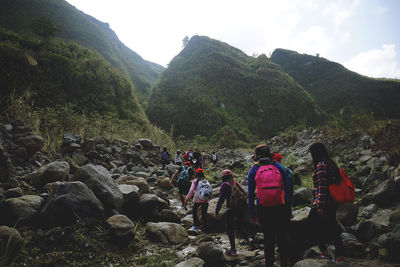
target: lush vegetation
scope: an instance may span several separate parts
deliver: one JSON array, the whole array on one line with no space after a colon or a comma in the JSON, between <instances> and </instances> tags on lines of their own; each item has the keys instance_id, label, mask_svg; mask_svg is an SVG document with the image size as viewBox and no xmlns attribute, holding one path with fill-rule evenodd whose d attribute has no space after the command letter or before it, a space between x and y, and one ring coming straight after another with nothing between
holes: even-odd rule
<instances>
[{"instance_id":1,"label":"lush vegetation","mask_svg":"<svg viewBox=\"0 0 400 267\"><path fill-rule=\"evenodd\" d=\"M224 43L205 37L193 36L183 50L170 63L168 69L163 72L158 83L154 86L146 112L150 120L171 133L176 137L183 136L190 139L197 135L210 137L209 141L220 146L235 147L273 135L291 125L301 123L308 125L319 122L322 117L322 113L309 94L302 89L292 78L283 72L279 66L268 60L266 56L262 55L257 58L249 57L241 51Z\"/></svg>"},{"instance_id":2,"label":"lush vegetation","mask_svg":"<svg viewBox=\"0 0 400 267\"><path fill-rule=\"evenodd\" d=\"M354 121L365 115L380 119L395 118L400 118L400 107L398 104L400 101L400 80L376 79L363 76L348 70L339 64L317 56L312 56L282 49L276 49L271 56L271 60L278 64L306 90L315 98L315 100L324 111L337 115L340 120L349 122Z\"/></svg>"},{"instance_id":3,"label":"lush vegetation","mask_svg":"<svg viewBox=\"0 0 400 267\"><path fill-rule=\"evenodd\" d=\"M80 135L83 138L91 138L99 136L103 136L110 140L118 138L126 140L130 143L141 138L149 138L155 143L166 147L171 151L175 151L175 144L171 137L167 135L164 131L148 123L144 124L140 124L132 120L126 119L121 119L117 113L109 112L101 114L98 112L77 112L76 104L60 104L53 107L38 107L33 105L32 97L28 90L19 96L12 94L7 98L7 109L0 115L0 122L7 123L16 119L20 119L32 128L33 131L43 137L44 141L44 149L47 153L52 154L60 151L61 144L64 132L68 132Z\"/></svg>"},{"instance_id":4,"label":"lush vegetation","mask_svg":"<svg viewBox=\"0 0 400 267\"><path fill-rule=\"evenodd\" d=\"M65 1L53 0L6 0L1 2L0 17L0 25L5 28L25 36L41 38L47 37L48 34L68 40L74 41L97 52L102 56L114 67L127 77L129 82L133 83L135 91L139 100L145 103L148 96L149 89L152 83L156 81L160 73L164 68L157 64L145 60L124 45L110 28L108 24L101 22L90 16L78 10Z\"/></svg>"}]
</instances>

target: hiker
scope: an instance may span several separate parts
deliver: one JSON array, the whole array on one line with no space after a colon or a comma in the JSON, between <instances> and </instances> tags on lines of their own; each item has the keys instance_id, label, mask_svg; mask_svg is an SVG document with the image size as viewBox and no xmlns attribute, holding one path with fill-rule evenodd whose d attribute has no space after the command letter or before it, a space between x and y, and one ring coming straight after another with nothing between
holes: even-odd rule
<instances>
[{"instance_id":1,"label":"hiker","mask_svg":"<svg viewBox=\"0 0 400 267\"><path fill-rule=\"evenodd\" d=\"M215 214L217 217L223 203L224 203L226 199L226 217L227 233L229 238L230 244L230 249L224 252L227 256L235 256L237 255L235 243L235 238L234 234L235 230L235 223L236 227L246 239L250 247L250 249L254 249L254 242L251 237L250 239L244 223L244 217L245 210L247 206L246 193L242 186L234 180L231 170L227 169L222 172L222 182L220 189L218 202L216 207Z\"/></svg>"},{"instance_id":2,"label":"hiker","mask_svg":"<svg viewBox=\"0 0 400 267\"><path fill-rule=\"evenodd\" d=\"M294 176L292 170L287 167L281 163L281 161L283 158L284 157L280 154L275 152L275 153L272 154L272 160L280 164L284 170L285 175L291 180L291 184L294 185ZM289 221L292 216L292 202L288 203L288 201L292 201L291 197L289 200L288 198L286 203L288 207L290 215L289 219Z\"/></svg>"},{"instance_id":3,"label":"hiker","mask_svg":"<svg viewBox=\"0 0 400 267\"><path fill-rule=\"evenodd\" d=\"M162 165L163 165L162 169L164 170L165 166L166 165L170 163L170 156L169 151L168 153L166 146L165 148L164 146L163 151L161 155Z\"/></svg>"},{"instance_id":4,"label":"hiker","mask_svg":"<svg viewBox=\"0 0 400 267\"><path fill-rule=\"evenodd\" d=\"M182 154L180 150L177 150L177 153L175 154L174 161L175 165L177 165L182 166L183 158L182 159Z\"/></svg>"},{"instance_id":5,"label":"hiker","mask_svg":"<svg viewBox=\"0 0 400 267\"><path fill-rule=\"evenodd\" d=\"M201 152L202 160L202 167L205 168L206 168L206 153L205 149L202 149L202 154Z\"/></svg>"},{"instance_id":6,"label":"hiker","mask_svg":"<svg viewBox=\"0 0 400 267\"><path fill-rule=\"evenodd\" d=\"M214 164L212 165L216 165L218 161L218 157L215 150L213 150L211 156L211 162Z\"/></svg>"},{"instance_id":7,"label":"hiker","mask_svg":"<svg viewBox=\"0 0 400 267\"><path fill-rule=\"evenodd\" d=\"M256 224L259 220L264 237L264 254L266 266L274 266L275 258L274 254L276 242L278 246L280 255L280 266L284 267L288 266L288 237L290 222L290 212L291 208L288 203L292 203L293 187L290 177L285 176L284 168L277 162L272 161L272 155L269 148L266 144L260 144L255 149L255 153L253 159L257 163L249 170L248 177L248 193L250 220ZM255 212L254 197L254 193L257 188L257 213Z\"/></svg>"},{"instance_id":8,"label":"hiker","mask_svg":"<svg viewBox=\"0 0 400 267\"><path fill-rule=\"evenodd\" d=\"M192 159L193 161L193 149L191 148L189 148L188 153L188 161L192 162L190 163L193 164Z\"/></svg>"},{"instance_id":9,"label":"hiker","mask_svg":"<svg viewBox=\"0 0 400 267\"><path fill-rule=\"evenodd\" d=\"M190 181L192 178L194 174L193 170L190 166L190 162L188 160L186 163L177 170L175 172L172 176L171 181L170 179L170 184L171 188L173 184L177 176L178 176L177 185L182 206L180 207L183 209L187 211L187 209L185 203L185 198L189 191L190 187Z\"/></svg>"},{"instance_id":10,"label":"hiker","mask_svg":"<svg viewBox=\"0 0 400 267\"><path fill-rule=\"evenodd\" d=\"M203 224L203 231L206 231L207 227L207 213L209 202L212 196L212 188L209 182L205 178L203 169L198 168L196 171L195 178L192 183L188 194L185 200L185 207L187 203L192 197L194 194L193 216L193 220L194 224L190 230L198 233L200 227L200 223L197 212L199 207L201 207L201 211Z\"/></svg>"},{"instance_id":11,"label":"hiker","mask_svg":"<svg viewBox=\"0 0 400 267\"><path fill-rule=\"evenodd\" d=\"M189 158L189 152L187 151L186 150L182 157L184 163L185 162L190 161Z\"/></svg>"},{"instance_id":12,"label":"hiker","mask_svg":"<svg viewBox=\"0 0 400 267\"><path fill-rule=\"evenodd\" d=\"M321 143L315 143L310 146L309 150L312 158L314 168L313 173L313 183L314 187L313 192L313 200L312 207L309 214L308 220L315 234L316 239L321 252L321 258L332 259L332 260L341 261L343 260L344 251L340 233L341 235L341 228L336 220L336 211L339 204L331 198L328 188L330 178L338 172L338 168L336 164L329 155L327 148ZM328 253L326 244L331 241L333 241L335 248L335 256L333 259Z\"/></svg>"},{"instance_id":13,"label":"hiker","mask_svg":"<svg viewBox=\"0 0 400 267\"><path fill-rule=\"evenodd\" d=\"M202 160L201 154L197 147L196 146L195 151L193 155L193 160L194 166L197 170L197 168L201 168Z\"/></svg>"}]
</instances>

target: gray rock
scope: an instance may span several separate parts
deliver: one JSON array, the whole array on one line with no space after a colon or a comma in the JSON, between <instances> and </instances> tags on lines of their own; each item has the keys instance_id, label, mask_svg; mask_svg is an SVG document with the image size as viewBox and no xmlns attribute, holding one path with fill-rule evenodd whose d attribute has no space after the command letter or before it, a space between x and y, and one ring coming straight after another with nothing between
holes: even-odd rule
<instances>
[{"instance_id":1,"label":"gray rock","mask_svg":"<svg viewBox=\"0 0 400 267\"><path fill-rule=\"evenodd\" d=\"M386 179L386 177L384 173L382 172L372 172L364 181L362 187L363 192L364 194L368 192L377 187L380 183Z\"/></svg>"},{"instance_id":2,"label":"gray rock","mask_svg":"<svg viewBox=\"0 0 400 267\"><path fill-rule=\"evenodd\" d=\"M137 177L140 177L146 179L150 177L150 174L146 173L148 172L143 172L142 171L135 173L136 178Z\"/></svg>"},{"instance_id":3,"label":"gray rock","mask_svg":"<svg viewBox=\"0 0 400 267\"><path fill-rule=\"evenodd\" d=\"M376 213L379 208L376 204L371 204L365 207L362 207L360 210L360 216L366 218L370 218Z\"/></svg>"},{"instance_id":4,"label":"gray rock","mask_svg":"<svg viewBox=\"0 0 400 267\"><path fill-rule=\"evenodd\" d=\"M371 173L376 172L383 172L383 169L384 167L387 163L387 159L385 158L374 158L372 162L372 164Z\"/></svg>"},{"instance_id":5,"label":"gray rock","mask_svg":"<svg viewBox=\"0 0 400 267\"><path fill-rule=\"evenodd\" d=\"M39 136L34 134L30 134L28 135L23 137L17 138L16 143L18 143L24 146L29 156L30 157L37 152L41 150L44 144L44 143L43 139Z\"/></svg>"},{"instance_id":6,"label":"gray rock","mask_svg":"<svg viewBox=\"0 0 400 267\"><path fill-rule=\"evenodd\" d=\"M212 242L203 242L198 246L197 251L199 257L204 260L207 265L210 266L222 266L225 261L225 260L222 249L217 245Z\"/></svg>"},{"instance_id":7,"label":"gray rock","mask_svg":"<svg viewBox=\"0 0 400 267\"><path fill-rule=\"evenodd\" d=\"M160 188L167 190L171 189L170 182L170 178L165 176L162 176L157 179L157 183Z\"/></svg>"},{"instance_id":8,"label":"gray rock","mask_svg":"<svg viewBox=\"0 0 400 267\"><path fill-rule=\"evenodd\" d=\"M12 263L16 256L18 255L22 248L23 244L23 239L17 229L5 226L0 226L0 255L2 262L1 261L2 265L7 266ZM7 255L2 254L8 248Z\"/></svg>"},{"instance_id":9,"label":"gray rock","mask_svg":"<svg viewBox=\"0 0 400 267\"><path fill-rule=\"evenodd\" d=\"M293 211L292 215L293 215L292 221L303 221L307 220L309 214L311 209L310 207L306 207Z\"/></svg>"},{"instance_id":10,"label":"gray rock","mask_svg":"<svg viewBox=\"0 0 400 267\"><path fill-rule=\"evenodd\" d=\"M186 242L188 238L188 234L186 229L180 225L175 223L162 222L154 223L150 222L146 224L146 234L151 241L156 242L160 242L164 244L181 244Z\"/></svg>"},{"instance_id":11,"label":"gray rock","mask_svg":"<svg viewBox=\"0 0 400 267\"><path fill-rule=\"evenodd\" d=\"M366 250L365 252L366 245L362 243L354 236L348 233L343 233L341 234L345 255L345 256L350 257L365 257L366 255Z\"/></svg>"},{"instance_id":12,"label":"gray rock","mask_svg":"<svg viewBox=\"0 0 400 267\"><path fill-rule=\"evenodd\" d=\"M143 148L147 150L151 150L155 148L155 147L151 140L149 139L140 139L138 140L140 144Z\"/></svg>"},{"instance_id":13,"label":"gray rock","mask_svg":"<svg viewBox=\"0 0 400 267\"><path fill-rule=\"evenodd\" d=\"M293 196L293 206L308 204L309 204L312 202L313 198L312 192L310 189L302 187L295 190Z\"/></svg>"},{"instance_id":14,"label":"gray rock","mask_svg":"<svg viewBox=\"0 0 400 267\"><path fill-rule=\"evenodd\" d=\"M111 229L114 239L120 244L126 245L135 238L134 230L135 226L133 222L127 217L124 215L117 214L119 215L114 215L110 217L106 220L107 225Z\"/></svg>"},{"instance_id":15,"label":"gray rock","mask_svg":"<svg viewBox=\"0 0 400 267\"><path fill-rule=\"evenodd\" d=\"M5 198L15 198L19 197L23 195L23 193L20 187L15 187L17 188L11 188L7 190L4 193Z\"/></svg>"},{"instance_id":16,"label":"gray rock","mask_svg":"<svg viewBox=\"0 0 400 267\"><path fill-rule=\"evenodd\" d=\"M129 185L123 184L118 186L120 190L123 194L123 204L122 209L123 213L129 216L130 217L135 217L135 213L137 213L137 210L139 206L139 201L140 193L139 188L135 185Z\"/></svg>"},{"instance_id":17,"label":"gray rock","mask_svg":"<svg viewBox=\"0 0 400 267\"><path fill-rule=\"evenodd\" d=\"M356 223L358 214L358 207L357 203L344 203L346 204L341 204L337 210L336 216L337 220L343 224L345 226L350 226Z\"/></svg>"},{"instance_id":18,"label":"gray rock","mask_svg":"<svg viewBox=\"0 0 400 267\"><path fill-rule=\"evenodd\" d=\"M313 259L305 259L300 261L299 261L292 266L295 267L327 267L332 266L332 264L329 260ZM334 266L337 267L351 267L351 265L347 263L343 262L339 262L341 263L335 263Z\"/></svg>"},{"instance_id":19,"label":"gray rock","mask_svg":"<svg viewBox=\"0 0 400 267\"><path fill-rule=\"evenodd\" d=\"M116 181L117 184L122 184L135 185L139 188L140 192L140 194L149 193L150 191L150 187L146 180L143 178L141 178L129 175L125 175L118 178Z\"/></svg>"},{"instance_id":20,"label":"gray rock","mask_svg":"<svg viewBox=\"0 0 400 267\"><path fill-rule=\"evenodd\" d=\"M168 204L167 202L156 195L152 194L144 194L140 196L138 214L135 215L137 216L141 216L149 220L158 221L161 219L161 211L166 208L168 208Z\"/></svg>"},{"instance_id":21,"label":"gray rock","mask_svg":"<svg viewBox=\"0 0 400 267\"><path fill-rule=\"evenodd\" d=\"M372 198L375 203L380 207L387 207L400 200L400 190L396 185L393 179L388 179L380 183L380 184L377 189L375 189L372 193Z\"/></svg>"},{"instance_id":22,"label":"gray rock","mask_svg":"<svg viewBox=\"0 0 400 267\"><path fill-rule=\"evenodd\" d=\"M88 223L93 223L104 217L104 209L102 204L88 187L88 186L78 180L77 182L57 182L50 184L51 190L50 195L40 214L40 218L43 226L49 227L71 225L78 221L82 221Z\"/></svg>"},{"instance_id":23,"label":"gray rock","mask_svg":"<svg viewBox=\"0 0 400 267\"><path fill-rule=\"evenodd\" d=\"M90 164L83 167L76 171L73 177L73 181L81 181L87 185L94 193L98 199L102 202L106 211L110 211L114 209L121 210L123 202L123 197L122 193L115 182L112 178L110 173L105 168L101 166L97 166Z\"/></svg>"},{"instance_id":24,"label":"gray rock","mask_svg":"<svg viewBox=\"0 0 400 267\"><path fill-rule=\"evenodd\" d=\"M195 257L194 257L181 262L176 265L176 267L202 267L206 264L205 263L201 258Z\"/></svg>"},{"instance_id":25,"label":"gray rock","mask_svg":"<svg viewBox=\"0 0 400 267\"><path fill-rule=\"evenodd\" d=\"M156 170L155 175L158 176L169 176L169 174L167 170L162 170L158 169L160 170Z\"/></svg>"},{"instance_id":26,"label":"gray rock","mask_svg":"<svg viewBox=\"0 0 400 267\"><path fill-rule=\"evenodd\" d=\"M112 142L112 144L114 144L118 146L120 148L124 147L122 146L126 146L128 145L128 141L123 139L117 138L118 139L114 139Z\"/></svg>"},{"instance_id":27,"label":"gray rock","mask_svg":"<svg viewBox=\"0 0 400 267\"><path fill-rule=\"evenodd\" d=\"M393 211L389 209L380 209L374 214L370 220L371 221L375 224L378 230L385 230L389 228L390 220L391 214L392 216Z\"/></svg>"},{"instance_id":28,"label":"gray rock","mask_svg":"<svg viewBox=\"0 0 400 267\"><path fill-rule=\"evenodd\" d=\"M20 197L7 199L5 202L5 209L7 212L7 220L9 225L15 225L18 223L19 226L34 223L45 201L42 197L35 195L25 195Z\"/></svg>"},{"instance_id":29,"label":"gray rock","mask_svg":"<svg viewBox=\"0 0 400 267\"><path fill-rule=\"evenodd\" d=\"M42 167L36 172L36 176L34 178L33 183L36 188L40 189L48 183L50 183L58 181L63 181L67 180L69 176L70 168L69 164L65 161L56 161L48 164Z\"/></svg>"},{"instance_id":30,"label":"gray rock","mask_svg":"<svg viewBox=\"0 0 400 267\"><path fill-rule=\"evenodd\" d=\"M362 242L366 242L370 240L376 236L378 232L377 229L376 225L371 221L367 221L369 220L361 222L356 226L356 235L358 239Z\"/></svg>"},{"instance_id":31,"label":"gray rock","mask_svg":"<svg viewBox=\"0 0 400 267\"><path fill-rule=\"evenodd\" d=\"M176 213L169 209L163 209L161 212L161 219L159 220L167 222L181 223L181 219L180 218Z\"/></svg>"},{"instance_id":32,"label":"gray rock","mask_svg":"<svg viewBox=\"0 0 400 267\"><path fill-rule=\"evenodd\" d=\"M400 206L398 207L396 207L398 208L394 210L390 216L389 220L390 224L390 226L395 227L396 225L400 225Z\"/></svg>"}]
</instances>

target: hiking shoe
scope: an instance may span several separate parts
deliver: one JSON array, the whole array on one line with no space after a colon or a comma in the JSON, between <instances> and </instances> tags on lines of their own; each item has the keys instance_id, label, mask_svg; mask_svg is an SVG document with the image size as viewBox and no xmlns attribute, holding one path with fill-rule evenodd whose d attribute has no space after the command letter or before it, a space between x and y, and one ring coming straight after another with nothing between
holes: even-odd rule
<instances>
[{"instance_id":1,"label":"hiking shoe","mask_svg":"<svg viewBox=\"0 0 400 267\"><path fill-rule=\"evenodd\" d=\"M189 230L189 231L193 231L196 232L200 231L196 226L192 226Z\"/></svg>"},{"instance_id":2,"label":"hiking shoe","mask_svg":"<svg viewBox=\"0 0 400 267\"><path fill-rule=\"evenodd\" d=\"M254 244L254 240L251 238L248 239L248 244L250 248L250 250L254 250L255 248Z\"/></svg>"},{"instance_id":3,"label":"hiking shoe","mask_svg":"<svg viewBox=\"0 0 400 267\"><path fill-rule=\"evenodd\" d=\"M323 259L325 259L332 260L332 256L328 254L320 254L320 258Z\"/></svg>"},{"instance_id":4,"label":"hiking shoe","mask_svg":"<svg viewBox=\"0 0 400 267\"><path fill-rule=\"evenodd\" d=\"M184 206L181 206L181 209L187 211L189 210Z\"/></svg>"},{"instance_id":5,"label":"hiking shoe","mask_svg":"<svg viewBox=\"0 0 400 267\"><path fill-rule=\"evenodd\" d=\"M237 256L237 254L236 250L233 250L229 249L231 250L226 250L225 253L225 255L230 256Z\"/></svg>"}]
</instances>

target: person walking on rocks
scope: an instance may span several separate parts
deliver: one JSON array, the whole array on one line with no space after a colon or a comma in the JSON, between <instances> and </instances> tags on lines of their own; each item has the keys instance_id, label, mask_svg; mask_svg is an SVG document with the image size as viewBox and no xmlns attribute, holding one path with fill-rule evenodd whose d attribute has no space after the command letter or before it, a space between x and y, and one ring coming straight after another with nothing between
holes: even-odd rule
<instances>
[{"instance_id":1,"label":"person walking on rocks","mask_svg":"<svg viewBox=\"0 0 400 267\"><path fill-rule=\"evenodd\" d=\"M190 181L193 177L194 173L193 169L190 167L190 163L188 160L186 163L177 170L175 172L172 177L170 181L171 188L174 182L174 181L178 176L177 185L179 193L179 197L182 205L181 208L187 211L187 209L185 203L185 199L187 194L188 194L190 187Z\"/></svg>"},{"instance_id":2,"label":"person walking on rocks","mask_svg":"<svg viewBox=\"0 0 400 267\"><path fill-rule=\"evenodd\" d=\"M165 148L164 146L163 151L161 155L162 165L163 165L162 169L164 170L165 166L166 165L170 163L170 156L169 151L168 153L166 146Z\"/></svg>"},{"instance_id":3,"label":"person walking on rocks","mask_svg":"<svg viewBox=\"0 0 400 267\"><path fill-rule=\"evenodd\" d=\"M227 232L230 243L230 249L225 252L226 255L231 256L236 256L237 254L235 243L235 238L234 234L235 230L235 220L236 222L236 226L240 232L247 240L249 244L251 249L253 249L253 239L249 238L249 236L244 223L244 213L247 205L246 194L245 190L233 179L232 170L227 169L222 172L222 183L220 188L219 197L215 212L217 217L223 203L224 203L226 199L226 220Z\"/></svg>"},{"instance_id":4,"label":"person walking on rocks","mask_svg":"<svg viewBox=\"0 0 400 267\"><path fill-rule=\"evenodd\" d=\"M327 148L321 143L313 143L309 149L313 162L314 169L313 172L313 183L314 187L313 192L313 200L312 207L309 214L308 220L313 230L321 252L321 258L332 259L327 250L326 244L331 241L333 241L335 248L335 258L337 262L343 260L344 251L340 233L341 235L341 228L336 220L336 212L338 205L331 197L328 189L330 177L337 175L336 177L340 177L340 173L336 164L329 155Z\"/></svg>"},{"instance_id":5,"label":"person walking on rocks","mask_svg":"<svg viewBox=\"0 0 400 267\"><path fill-rule=\"evenodd\" d=\"M213 150L211 156L211 163L212 161L213 165L216 165L218 161L218 155L217 155L215 150Z\"/></svg>"},{"instance_id":6,"label":"person walking on rocks","mask_svg":"<svg viewBox=\"0 0 400 267\"><path fill-rule=\"evenodd\" d=\"M198 208L201 207L201 211L203 224L203 230L206 231L207 229L207 212L209 204L209 201L212 196L212 187L208 181L205 178L203 169L197 168L195 178L192 183L188 194L185 200L185 207L188 201L194 196L193 215L193 219L194 225L190 230L198 233L200 226L200 222L198 216Z\"/></svg>"},{"instance_id":7,"label":"person walking on rocks","mask_svg":"<svg viewBox=\"0 0 400 267\"><path fill-rule=\"evenodd\" d=\"M174 161L175 165L177 165L182 166L183 158L182 159L182 154L180 150L177 150L177 153L175 154Z\"/></svg>"},{"instance_id":8,"label":"person walking on rocks","mask_svg":"<svg viewBox=\"0 0 400 267\"><path fill-rule=\"evenodd\" d=\"M257 217L260 224L264 237L264 254L266 266L274 266L275 258L274 254L276 242L278 246L280 255L280 266L284 267L288 266L289 255L288 240L291 207L286 203L292 203L293 189L293 185L290 178L285 175L284 168L277 162L272 160L272 154L269 148L266 144L260 144L255 149L255 154L252 159L257 163L249 170L248 177L248 194L250 219L253 223L257 223ZM257 214L254 202L255 196L255 191L257 191Z\"/></svg>"}]
</instances>

